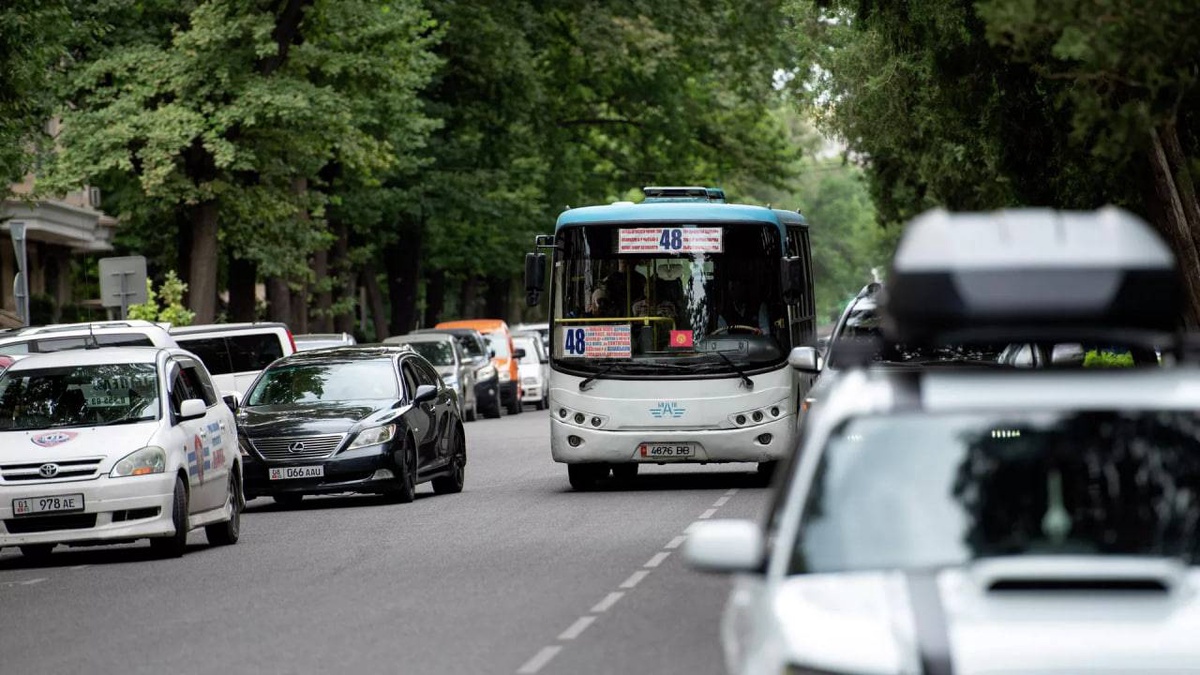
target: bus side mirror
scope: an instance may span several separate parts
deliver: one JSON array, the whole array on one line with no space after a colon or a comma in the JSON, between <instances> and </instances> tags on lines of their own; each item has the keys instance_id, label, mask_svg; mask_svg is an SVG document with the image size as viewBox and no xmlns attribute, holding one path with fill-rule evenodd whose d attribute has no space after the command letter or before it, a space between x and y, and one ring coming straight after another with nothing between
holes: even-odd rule
<instances>
[{"instance_id":1,"label":"bus side mirror","mask_svg":"<svg viewBox=\"0 0 1200 675\"><path fill-rule=\"evenodd\" d=\"M546 257L543 252L526 253L525 262L525 284L526 298L528 306L537 306L540 301L540 296L545 286Z\"/></svg>"},{"instance_id":2,"label":"bus side mirror","mask_svg":"<svg viewBox=\"0 0 1200 675\"><path fill-rule=\"evenodd\" d=\"M784 299L789 302L798 299L805 292L803 259L799 257L786 257L781 260L781 285Z\"/></svg>"},{"instance_id":3,"label":"bus side mirror","mask_svg":"<svg viewBox=\"0 0 1200 675\"><path fill-rule=\"evenodd\" d=\"M801 346L792 349L788 358L788 362L791 367L798 371L807 373L816 374L820 372L823 365L822 360L815 348L810 346Z\"/></svg>"}]
</instances>

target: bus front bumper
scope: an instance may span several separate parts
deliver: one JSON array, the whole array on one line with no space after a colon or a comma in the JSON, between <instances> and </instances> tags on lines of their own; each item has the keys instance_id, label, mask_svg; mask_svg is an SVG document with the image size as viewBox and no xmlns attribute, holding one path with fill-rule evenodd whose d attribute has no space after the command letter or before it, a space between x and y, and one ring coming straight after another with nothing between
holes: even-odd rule
<instances>
[{"instance_id":1,"label":"bus front bumper","mask_svg":"<svg viewBox=\"0 0 1200 675\"><path fill-rule=\"evenodd\" d=\"M756 426L732 429L694 429L680 430L660 429L614 430L592 429L562 421L556 418L551 418L551 444L553 460L562 463L625 463L632 462L656 464L678 463L763 462L781 460L793 450L794 417L786 415L780 419ZM684 457L643 456L642 445L657 446L686 446L691 453Z\"/></svg>"}]
</instances>

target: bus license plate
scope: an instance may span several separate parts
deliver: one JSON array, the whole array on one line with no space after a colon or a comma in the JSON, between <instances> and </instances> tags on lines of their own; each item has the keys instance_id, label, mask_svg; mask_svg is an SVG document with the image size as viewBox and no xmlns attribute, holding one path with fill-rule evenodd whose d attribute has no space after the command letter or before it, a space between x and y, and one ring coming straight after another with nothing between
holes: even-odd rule
<instances>
[{"instance_id":1,"label":"bus license plate","mask_svg":"<svg viewBox=\"0 0 1200 675\"><path fill-rule=\"evenodd\" d=\"M638 449L638 457L645 459L667 459L690 458L697 456L694 444L690 443L642 443Z\"/></svg>"},{"instance_id":2,"label":"bus license plate","mask_svg":"<svg viewBox=\"0 0 1200 675\"><path fill-rule=\"evenodd\" d=\"M295 479L321 477L324 476L324 466L302 466L300 467L281 467L269 469L269 480L275 480Z\"/></svg>"},{"instance_id":3,"label":"bus license plate","mask_svg":"<svg viewBox=\"0 0 1200 675\"><path fill-rule=\"evenodd\" d=\"M68 494L64 495L16 499L12 503L14 516L23 516L44 513L67 512L76 512L84 510L84 494Z\"/></svg>"}]
</instances>

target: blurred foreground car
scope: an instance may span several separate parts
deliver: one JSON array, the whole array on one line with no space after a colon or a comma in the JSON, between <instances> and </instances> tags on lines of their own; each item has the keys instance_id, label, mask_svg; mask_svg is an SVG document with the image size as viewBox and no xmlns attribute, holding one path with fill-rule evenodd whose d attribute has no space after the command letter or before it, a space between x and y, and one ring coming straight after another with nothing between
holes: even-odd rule
<instances>
[{"instance_id":1,"label":"blurred foreground car","mask_svg":"<svg viewBox=\"0 0 1200 675\"><path fill-rule=\"evenodd\" d=\"M1180 673L1200 670L1200 372L1193 368L1031 370L948 368L914 370L854 367L841 374L808 420L803 443L782 475L765 527L742 521L710 521L693 528L684 550L693 567L739 573L722 620L722 638L728 670L734 673ZM1101 341L1105 332L1147 346L1171 339L1181 306L1174 259L1152 230L1124 212L1106 209L1084 214L1019 211L960 217L933 212L910 223L896 255L882 313L885 338L904 344L967 344L1002 340ZM1025 288L1057 288L1031 300Z\"/></svg>"},{"instance_id":2,"label":"blurred foreground car","mask_svg":"<svg viewBox=\"0 0 1200 675\"><path fill-rule=\"evenodd\" d=\"M181 350L113 347L31 356L17 360L0 378L0 546L18 546L26 556L45 557L58 544L79 545L121 543L149 537L153 549L166 557L183 555L189 530L204 526L211 545L234 544L239 538L242 505L241 462L237 452L233 413L217 396L207 371L194 356Z\"/></svg>"},{"instance_id":3,"label":"blurred foreground car","mask_svg":"<svg viewBox=\"0 0 1200 675\"><path fill-rule=\"evenodd\" d=\"M413 501L417 484L431 480L438 494L461 492L467 453L456 393L445 385L432 366L408 346L364 347L297 353L267 367L247 392L238 411L239 439L245 466L246 497L268 496L285 505L299 504L304 495L357 492L386 494L401 503Z\"/></svg>"}]
</instances>

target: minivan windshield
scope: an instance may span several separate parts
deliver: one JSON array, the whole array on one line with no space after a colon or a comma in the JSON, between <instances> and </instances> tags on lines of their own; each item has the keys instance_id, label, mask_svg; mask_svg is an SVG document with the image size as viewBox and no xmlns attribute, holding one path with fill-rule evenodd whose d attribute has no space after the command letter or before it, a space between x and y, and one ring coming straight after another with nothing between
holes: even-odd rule
<instances>
[{"instance_id":1,"label":"minivan windshield","mask_svg":"<svg viewBox=\"0 0 1200 675\"><path fill-rule=\"evenodd\" d=\"M937 568L995 556L1034 555L1123 555L1176 557L1192 565L1200 562L1200 413L1151 410L952 414L901 414L851 420L828 442L812 482L790 564L792 574L892 569Z\"/></svg>"},{"instance_id":2,"label":"minivan windshield","mask_svg":"<svg viewBox=\"0 0 1200 675\"><path fill-rule=\"evenodd\" d=\"M30 430L69 427L94 426L157 420L160 414L159 391L156 365L143 363L76 366L17 371L7 370L0 378L0 430Z\"/></svg>"},{"instance_id":3,"label":"minivan windshield","mask_svg":"<svg viewBox=\"0 0 1200 675\"><path fill-rule=\"evenodd\" d=\"M484 334L490 348L494 353L494 357L499 358L507 358L510 356L508 340L508 335L502 331L496 331Z\"/></svg>"}]
</instances>

